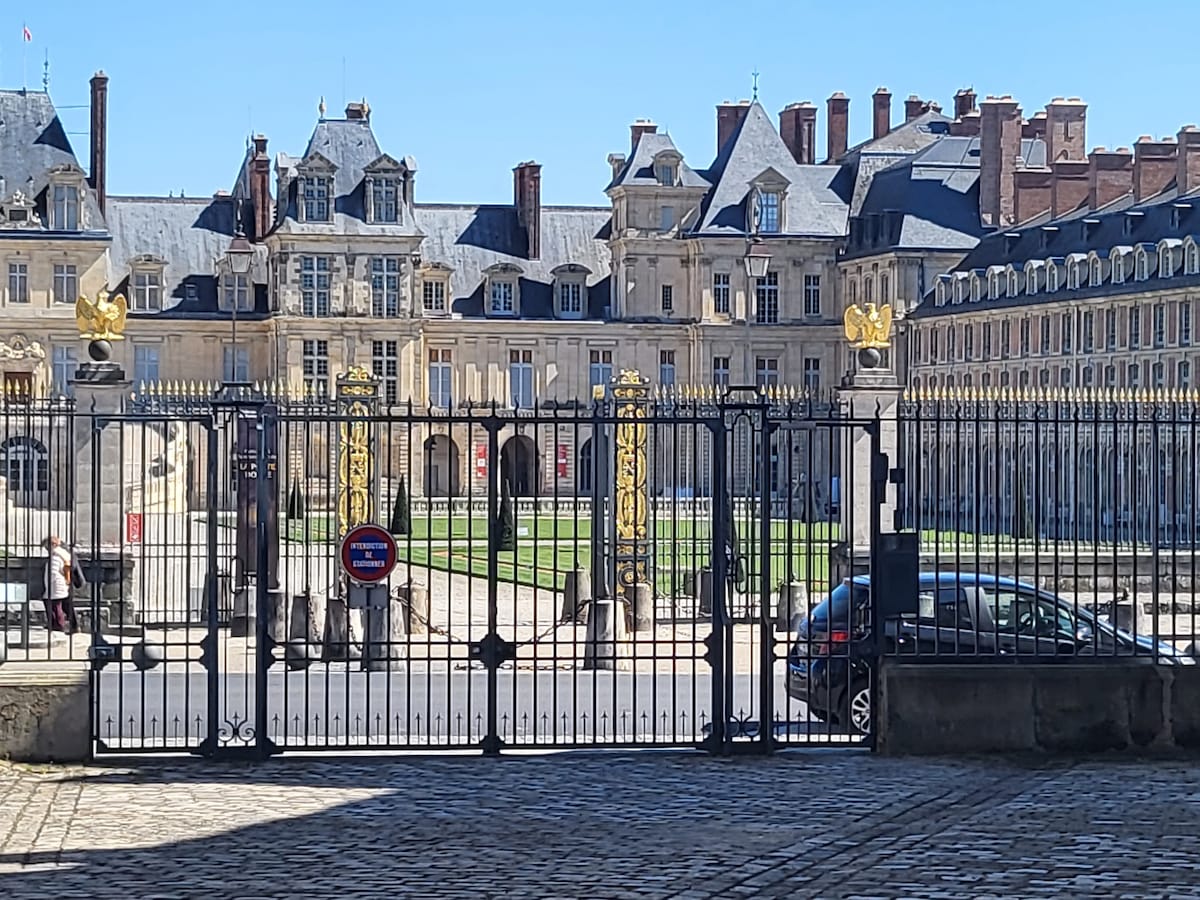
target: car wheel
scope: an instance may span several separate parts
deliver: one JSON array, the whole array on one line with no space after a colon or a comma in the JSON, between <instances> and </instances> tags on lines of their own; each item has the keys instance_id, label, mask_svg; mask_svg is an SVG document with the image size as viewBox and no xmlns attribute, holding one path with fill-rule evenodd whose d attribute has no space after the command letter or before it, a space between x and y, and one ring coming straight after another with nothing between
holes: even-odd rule
<instances>
[{"instance_id":1,"label":"car wheel","mask_svg":"<svg viewBox=\"0 0 1200 900\"><path fill-rule=\"evenodd\" d=\"M850 730L861 735L869 734L871 727L871 708L869 683L864 679L853 683L847 693L845 721L841 723Z\"/></svg>"}]
</instances>

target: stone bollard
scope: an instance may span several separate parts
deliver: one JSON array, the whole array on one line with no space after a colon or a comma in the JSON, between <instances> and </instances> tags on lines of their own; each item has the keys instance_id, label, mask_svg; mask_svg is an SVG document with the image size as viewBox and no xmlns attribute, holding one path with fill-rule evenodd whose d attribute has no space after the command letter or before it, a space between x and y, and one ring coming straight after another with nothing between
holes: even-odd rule
<instances>
[{"instance_id":1,"label":"stone bollard","mask_svg":"<svg viewBox=\"0 0 1200 900\"><path fill-rule=\"evenodd\" d=\"M361 666L364 671L387 671L397 662L406 658L406 616L409 606L402 598L388 597L386 606L363 610L364 626L365 631Z\"/></svg>"},{"instance_id":2,"label":"stone bollard","mask_svg":"<svg viewBox=\"0 0 1200 900\"><path fill-rule=\"evenodd\" d=\"M310 593L294 595L292 599L291 612L289 623L288 636L289 641L302 641L313 644L320 644L320 639L318 619L316 615L315 600Z\"/></svg>"},{"instance_id":3,"label":"stone bollard","mask_svg":"<svg viewBox=\"0 0 1200 900\"><path fill-rule=\"evenodd\" d=\"M268 591L267 600L267 616L266 629L268 638L278 643L284 642L287 638L289 611L289 603L285 592L279 588Z\"/></svg>"},{"instance_id":4,"label":"stone bollard","mask_svg":"<svg viewBox=\"0 0 1200 900\"><path fill-rule=\"evenodd\" d=\"M655 627L655 598L651 584L639 583L634 585L632 593L632 609L633 629L635 633L646 632L653 632Z\"/></svg>"},{"instance_id":5,"label":"stone bollard","mask_svg":"<svg viewBox=\"0 0 1200 900\"><path fill-rule=\"evenodd\" d=\"M430 617L430 598L428 588L424 585L411 582L399 590L404 602L407 633L411 635L420 635L429 633Z\"/></svg>"},{"instance_id":6,"label":"stone bollard","mask_svg":"<svg viewBox=\"0 0 1200 900\"><path fill-rule=\"evenodd\" d=\"M701 616L711 617L713 610L713 572L711 568L703 567L698 574L699 588L698 594L699 606L699 612Z\"/></svg>"},{"instance_id":7,"label":"stone bollard","mask_svg":"<svg viewBox=\"0 0 1200 900\"><path fill-rule=\"evenodd\" d=\"M583 670L628 670L629 666L624 603L618 598L605 596L594 598L587 623L583 663Z\"/></svg>"},{"instance_id":8,"label":"stone bollard","mask_svg":"<svg viewBox=\"0 0 1200 900\"><path fill-rule=\"evenodd\" d=\"M776 627L778 631L791 632L794 622L808 613L808 597L807 586L803 581L780 584L776 615Z\"/></svg>"},{"instance_id":9,"label":"stone bollard","mask_svg":"<svg viewBox=\"0 0 1200 900\"><path fill-rule=\"evenodd\" d=\"M564 577L563 600L559 622L565 624L582 624L587 622L588 616L588 608L592 601L592 587L590 573L582 569L577 569L566 572Z\"/></svg>"},{"instance_id":10,"label":"stone bollard","mask_svg":"<svg viewBox=\"0 0 1200 900\"><path fill-rule=\"evenodd\" d=\"M232 612L229 625L231 637L249 637L255 634L256 628L256 619L253 600L249 587L243 587L235 590L233 599Z\"/></svg>"},{"instance_id":11,"label":"stone bollard","mask_svg":"<svg viewBox=\"0 0 1200 900\"><path fill-rule=\"evenodd\" d=\"M349 611L344 597L331 598L327 599L325 628L323 639L323 661L344 661L360 658L360 653L351 638Z\"/></svg>"}]
</instances>

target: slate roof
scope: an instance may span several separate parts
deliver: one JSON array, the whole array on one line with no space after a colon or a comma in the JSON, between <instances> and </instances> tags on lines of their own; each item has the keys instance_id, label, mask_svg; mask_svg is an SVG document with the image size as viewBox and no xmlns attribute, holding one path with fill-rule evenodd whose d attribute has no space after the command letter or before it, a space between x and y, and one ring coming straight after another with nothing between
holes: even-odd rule
<instances>
[{"instance_id":1,"label":"slate roof","mask_svg":"<svg viewBox=\"0 0 1200 900\"><path fill-rule=\"evenodd\" d=\"M216 261L224 255L236 230L237 202L229 197L199 199L110 196L108 200L108 216L113 239L110 249L110 290L129 294L130 263L138 256L149 255L165 261L163 276L163 312L144 315L192 318L228 318L231 312L218 310ZM260 245L255 248L258 259L252 274L256 293L255 315L267 315L266 266L266 248Z\"/></svg>"},{"instance_id":2,"label":"slate roof","mask_svg":"<svg viewBox=\"0 0 1200 900\"><path fill-rule=\"evenodd\" d=\"M589 303L585 318L602 318L609 301L610 254L607 244L611 211L608 207L542 207L540 259L527 260L525 230L518 224L516 210L512 206L416 204L415 221L425 236L420 246L423 264L440 263L451 268L449 304L451 311L473 318L484 314L484 269L503 262L520 268L521 319L553 319L553 269L571 263L588 268Z\"/></svg>"},{"instance_id":3,"label":"slate roof","mask_svg":"<svg viewBox=\"0 0 1200 900\"><path fill-rule=\"evenodd\" d=\"M849 170L853 188L849 201L851 217L858 215L876 173L908 158L948 135L951 120L936 111L928 110L920 116L896 126L883 136L866 140L847 151L839 161L840 165Z\"/></svg>"},{"instance_id":4,"label":"slate roof","mask_svg":"<svg viewBox=\"0 0 1200 900\"><path fill-rule=\"evenodd\" d=\"M1166 238L1184 239L1189 236L1200 239L1200 189L1180 197L1172 184L1157 195L1135 204L1130 196L1119 198L1103 208L1092 210L1075 210L1056 219L1045 216L1017 228L1003 229L984 238L953 271L967 272L1012 264L1022 268L1029 260L1064 259L1070 254L1097 251L1107 258L1110 251L1118 246L1135 247L1143 242L1154 245ZM984 308L1005 308L1084 299L1095 296L1145 291L1165 287L1183 287L1200 285L1200 276L1186 276L1181 273L1168 280L1127 281L1123 284L1082 285L1078 289L1049 292L985 300L970 304L947 304L938 308L929 294L914 313L920 317L948 315Z\"/></svg>"},{"instance_id":5,"label":"slate roof","mask_svg":"<svg viewBox=\"0 0 1200 900\"><path fill-rule=\"evenodd\" d=\"M847 257L876 252L884 249L970 251L987 232L981 222L979 212L979 138L963 136L943 136L916 153L874 173L857 215L852 217ZM1023 139L1020 152L1027 166L1043 166L1045 158L1045 144L1039 139ZM873 232L868 225L874 216L887 220L883 231Z\"/></svg>"},{"instance_id":6,"label":"slate roof","mask_svg":"<svg viewBox=\"0 0 1200 900\"><path fill-rule=\"evenodd\" d=\"M707 172L701 173L714 185L702 204L699 220L689 234L701 236L725 236L745 234L747 229L747 204L753 182L768 169L773 169L788 181L784 215L785 234L826 237L841 237L845 234L847 206L845 200L833 187L840 170L837 166L798 165L760 103L754 102Z\"/></svg>"},{"instance_id":7,"label":"slate roof","mask_svg":"<svg viewBox=\"0 0 1200 900\"><path fill-rule=\"evenodd\" d=\"M608 186L606 191L618 186L653 186L658 184L654 169L654 158L664 151L671 151L683 157L668 134L648 133L641 135L635 149L623 168ZM681 187L708 187L711 183L685 163L681 163L679 173Z\"/></svg>"},{"instance_id":8,"label":"slate roof","mask_svg":"<svg viewBox=\"0 0 1200 900\"><path fill-rule=\"evenodd\" d=\"M280 201L284 206L283 220L275 230L292 233L349 235L412 236L419 233L412 220L411 210L406 210L399 224L367 224L364 170L384 155L366 118L360 119L321 119L316 126L304 154L298 158L281 153L277 157L277 169L292 172L306 160L318 153L336 167L333 177L333 214L329 223L298 222L298 184L294 181L287 187L287 196ZM395 160L415 172L416 162L410 156Z\"/></svg>"},{"instance_id":9,"label":"slate roof","mask_svg":"<svg viewBox=\"0 0 1200 900\"><path fill-rule=\"evenodd\" d=\"M17 190L35 199L37 212L43 223L47 222L47 189L50 171L58 166L69 165L81 169L68 137L49 95L45 92L22 90L0 90L0 175L4 180L3 197ZM106 231L105 220L101 214L93 191L85 187L83 200L86 212L85 222L89 231L102 233ZM29 231L14 230L5 234L6 239L39 234L37 230Z\"/></svg>"}]
</instances>

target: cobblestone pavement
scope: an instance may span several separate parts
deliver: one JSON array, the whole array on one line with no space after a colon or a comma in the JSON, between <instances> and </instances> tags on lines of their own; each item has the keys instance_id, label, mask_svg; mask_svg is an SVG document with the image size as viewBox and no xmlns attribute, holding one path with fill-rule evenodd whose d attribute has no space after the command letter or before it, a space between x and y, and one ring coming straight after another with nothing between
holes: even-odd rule
<instances>
[{"instance_id":1,"label":"cobblestone pavement","mask_svg":"<svg viewBox=\"0 0 1200 900\"><path fill-rule=\"evenodd\" d=\"M626 753L499 758L282 759L256 765L148 762L133 768L44 769L0 764L0 898L241 898L648 898L1133 898L1200 897L1200 767L1193 761L1006 762L894 760L836 751L726 760L684 754Z\"/></svg>"}]
</instances>

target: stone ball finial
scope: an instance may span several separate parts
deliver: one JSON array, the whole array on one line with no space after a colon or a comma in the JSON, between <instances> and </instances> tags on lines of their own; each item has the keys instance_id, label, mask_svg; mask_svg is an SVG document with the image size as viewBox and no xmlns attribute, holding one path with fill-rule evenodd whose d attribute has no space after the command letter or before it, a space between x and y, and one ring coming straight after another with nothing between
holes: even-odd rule
<instances>
[{"instance_id":1,"label":"stone ball finial","mask_svg":"<svg viewBox=\"0 0 1200 900\"><path fill-rule=\"evenodd\" d=\"M113 348L111 341L100 339L89 341L88 348L88 353L90 358L96 362L107 362L111 360Z\"/></svg>"},{"instance_id":2,"label":"stone ball finial","mask_svg":"<svg viewBox=\"0 0 1200 900\"><path fill-rule=\"evenodd\" d=\"M882 360L882 355L878 349L871 347L859 349L857 356L857 360L860 368L865 369L874 369L880 367Z\"/></svg>"}]
</instances>

